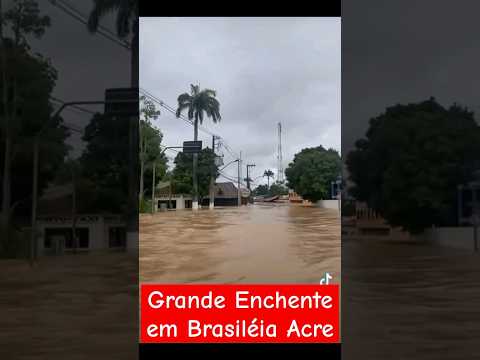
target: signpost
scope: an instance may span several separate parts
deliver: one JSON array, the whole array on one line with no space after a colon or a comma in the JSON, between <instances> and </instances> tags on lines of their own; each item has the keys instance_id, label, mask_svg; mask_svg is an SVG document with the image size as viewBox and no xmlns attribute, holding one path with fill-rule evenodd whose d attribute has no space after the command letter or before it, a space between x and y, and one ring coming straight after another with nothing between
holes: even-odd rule
<instances>
[{"instance_id":1,"label":"signpost","mask_svg":"<svg viewBox=\"0 0 480 360\"><path fill-rule=\"evenodd\" d=\"M112 88L105 90L105 114L126 116L139 117L139 101L138 88Z\"/></svg>"},{"instance_id":2,"label":"signpost","mask_svg":"<svg viewBox=\"0 0 480 360\"><path fill-rule=\"evenodd\" d=\"M188 154L192 154L201 152L202 148L202 141L184 141L183 144L183 153Z\"/></svg>"}]
</instances>

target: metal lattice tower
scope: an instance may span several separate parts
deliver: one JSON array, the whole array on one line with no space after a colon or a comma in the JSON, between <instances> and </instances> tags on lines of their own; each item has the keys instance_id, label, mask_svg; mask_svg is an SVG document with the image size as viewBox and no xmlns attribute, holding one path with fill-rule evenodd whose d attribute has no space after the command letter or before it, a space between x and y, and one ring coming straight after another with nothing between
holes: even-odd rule
<instances>
[{"instance_id":1,"label":"metal lattice tower","mask_svg":"<svg viewBox=\"0 0 480 360\"><path fill-rule=\"evenodd\" d=\"M277 158L278 162L277 169L278 172L277 177L277 181L283 184L284 180L283 157L282 152L282 127L280 121L278 124L278 149Z\"/></svg>"}]
</instances>

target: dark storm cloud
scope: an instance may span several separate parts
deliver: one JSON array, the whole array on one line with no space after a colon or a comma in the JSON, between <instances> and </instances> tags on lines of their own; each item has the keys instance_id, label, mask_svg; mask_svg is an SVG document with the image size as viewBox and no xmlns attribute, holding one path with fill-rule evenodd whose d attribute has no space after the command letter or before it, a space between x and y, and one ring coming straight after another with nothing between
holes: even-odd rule
<instances>
[{"instance_id":1,"label":"dark storm cloud","mask_svg":"<svg viewBox=\"0 0 480 360\"><path fill-rule=\"evenodd\" d=\"M233 150L242 153L242 158L257 165L252 176L258 176L267 168L276 169L277 123L281 121L283 128L284 168L292 160L295 153L306 147L322 145L340 150L340 48L341 44L340 19L336 18L164 18L142 18L140 24L140 86L175 108L178 95L189 90L191 83L217 90L217 96L221 104L222 121L214 126L208 118L204 122L204 126L223 137ZM164 132L164 145L176 145L193 137L193 128L163 109L156 124ZM210 135L199 133L206 146L211 146ZM232 159L228 152L224 151L226 163ZM233 165L227 173L236 174Z\"/></svg>"},{"instance_id":2,"label":"dark storm cloud","mask_svg":"<svg viewBox=\"0 0 480 360\"><path fill-rule=\"evenodd\" d=\"M480 50L478 39L480 24L477 17L480 12L480 3L472 1L461 1L455 3L429 0L425 1L405 1L387 2L376 0L368 2L368 6L363 2L349 0L343 2L342 55L342 74L343 78L342 99L342 142L343 154L351 149L355 140L364 135L370 118L379 114L388 106L400 103L417 102L433 96L444 106L448 106L455 102L469 107L477 112L480 111L478 97Z\"/></svg>"}]
</instances>

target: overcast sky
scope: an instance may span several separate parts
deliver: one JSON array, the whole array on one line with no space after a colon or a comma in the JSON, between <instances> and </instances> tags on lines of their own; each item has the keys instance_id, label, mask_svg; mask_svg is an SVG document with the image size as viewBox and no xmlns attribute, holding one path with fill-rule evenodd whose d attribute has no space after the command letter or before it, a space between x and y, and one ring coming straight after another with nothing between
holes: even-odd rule
<instances>
[{"instance_id":1,"label":"overcast sky","mask_svg":"<svg viewBox=\"0 0 480 360\"><path fill-rule=\"evenodd\" d=\"M378 115L384 111L386 107L400 103L420 102L433 96L444 106L449 106L456 102L474 110L478 121L480 106L478 87L480 83L480 48L479 43L480 23L477 18L480 11L480 1L460 1L456 3L432 0L416 1L396 1L370 0L367 7L364 2L353 0L343 0L342 5L342 75L343 79L342 98L342 142L343 154L352 149L355 140L364 136L370 118Z\"/></svg>"},{"instance_id":2,"label":"overcast sky","mask_svg":"<svg viewBox=\"0 0 480 360\"><path fill-rule=\"evenodd\" d=\"M130 51L99 35L89 34L86 25L73 18L49 1L38 1L42 15L48 15L51 20L51 25L41 39L30 38L29 42L33 50L50 59L53 66L58 71L58 78L52 96L65 101L75 101L104 100L105 88L126 87L130 86ZM93 116L87 113L67 109L61 114L67 125L83 131ZM73 148L71 155L75 157L80 155L84 148L84 144L81 140L82 133L72 132L68 142ZM93 7L93 1L69 1L65 2L71 5L86 18ZM111 14L102 20L102 25L114 32L114 18ZM87 110L103 112L103 106L85 106ZM4 10L11 8L11 0L4 1Z\"/></svg>"},{"instance_id":3,"label":"overcast sky","mask_svg":"<svg viewBox=\"0 0 480 360\"><path fill-rule=\"evenodd\" d=\"M140 87L147 90L170 106L176 108L178 94L190 91L190 84L200 84L201 88L215 89L221 106L222 122L215 124L205 118L203 125L209 130L221 136L236 153L242 151L244 178L246 162L256 164L251 177L255 178L268 168L277 171L277 123L281 121L283 129L283 156L285 169L297 152L304 148L321 145L341 150L341 23L339 18L140 18ZM162 108L161 115L155 123L164 133L163 145L178 146L185 140L193 140L193 127ZM200 131L200 139L211 148L211 136ZM235 164L225 170L228 175L236 176ZM232 156L223 149L219 152L225 155L225 164L232 160ZM173 158L176 154L170 151L169 156ZM267 180L257 179L257 184Z\"/></svg>"}]
</instances>

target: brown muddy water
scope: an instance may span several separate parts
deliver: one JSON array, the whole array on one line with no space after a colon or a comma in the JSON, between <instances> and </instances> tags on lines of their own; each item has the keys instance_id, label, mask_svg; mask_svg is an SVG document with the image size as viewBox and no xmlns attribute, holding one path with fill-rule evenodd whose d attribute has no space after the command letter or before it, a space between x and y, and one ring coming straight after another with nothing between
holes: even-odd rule
<instances>
[{"instance_id":1,"label":"brown muddy water","mask_svg":"<svg viewBox=\"0 0 480 360\"><path fill-rule=\"evenodd\" d=\"M392 241L381 241L377 239L349 240L344 238L342 244L342 359L394 360L413 359L425 360L454 359L480 359L480 255L472 252L437 247L420 243L412 243Z\"/></svg>"},{"instance_id":2,"label":"brown muddy water","mask_svg":"<svg viewBox=\"0 0 480 360\"><path fill-rule=\"evenodd\" d=\"M340 220L338 211L290 204L256 204L240 207L226 207L213 210L205 209L194 212L190 210L171 211L142 216L140 220L140 282L177 283L318 283L326 271L333 275L333 283L340 283L341 248Z\"/></svg>"},{"instance_id":3,"label":"brown muddy water","mask_svg":"<svg viewBox=\"0 0 480 360\"><path fill-rule=\"evenodd\" d=\"M85 254L43 257L31 268L25 260L0 260L0 359L39 360L129 359L136 359L138 354L138 264L137 259L123 252L94 252Z\"/></svg>"}]
</instances>

